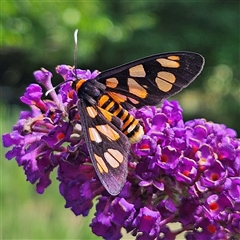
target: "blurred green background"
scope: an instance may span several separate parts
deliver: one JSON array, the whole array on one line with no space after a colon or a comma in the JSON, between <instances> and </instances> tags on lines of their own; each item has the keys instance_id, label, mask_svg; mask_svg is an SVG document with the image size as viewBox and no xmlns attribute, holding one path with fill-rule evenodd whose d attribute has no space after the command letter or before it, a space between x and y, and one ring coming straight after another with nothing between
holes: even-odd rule
<instances>
[{"instance_id":1,"label":"blurred green background","mask_svg":"<svg viewBox=\"0 0 240 240\"><path fill-rule=\"evenodd\" d=\"M1 1L1 49L0 108L1 134L11 131L12 126L17 120L20 109L24 107L19 101L19 97L24 93L26 86L35 81L32 72L43 67L54 73L55 65L64 64L73 65L73 54L74 50L73 33L75 29L79 29L78 40L78 68L93 70L97 69L101 71L130 61L156 53L174 51L194 51L203 55L207 61L202 73L194 83L174 98L179 101L184 110L184 116L186 120L196 118L205 118L210 121L226 124L240 133L240 33L240 1L213 1L207 0L200 2L188 1L91 1ZM23 170L19 168L14 160L9 162L4 158L5 150L1 148L1 228L2 234L1 239L98 239L92 234L88 225L92 218L75 217L69 209L64 209L65 202L58 192L58 182L54 181L42 196L35 193L35 187L26 182ZM63 80L54 74L54 86ZM123 239L134 239L128 235Z\"/></svg>"}]
</instances>

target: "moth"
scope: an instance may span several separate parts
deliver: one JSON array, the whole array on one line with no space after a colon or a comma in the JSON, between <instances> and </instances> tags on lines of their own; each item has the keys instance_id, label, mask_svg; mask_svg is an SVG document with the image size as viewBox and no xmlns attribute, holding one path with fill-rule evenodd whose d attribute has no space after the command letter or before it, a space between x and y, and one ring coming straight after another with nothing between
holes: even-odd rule
<instances>
[{"instance_id":1,"label":"moth","mask_svg":"<svg viewBox=\"0 0 240 240\"><path fill-rule=\"evenodd\" d=\"M150 56L110 69L102 72L94 79L87 80L83 79L76 79L72 84L73 89L76 91L79 99L77 106L80 116L83 133L92 163L99 178L104 187L111 195L115 195L119 194L125 183L128 172L128 160L130 145L139 142L144 134L143 129L138 120L133 117L128 111L134 107L137 109L147 105L159 105L163 99L170 97L189 85L202 71L204 64L204 58L199 54L191 52L172 52L170 53L163 53Z\"/></svg>"}]
</instances>

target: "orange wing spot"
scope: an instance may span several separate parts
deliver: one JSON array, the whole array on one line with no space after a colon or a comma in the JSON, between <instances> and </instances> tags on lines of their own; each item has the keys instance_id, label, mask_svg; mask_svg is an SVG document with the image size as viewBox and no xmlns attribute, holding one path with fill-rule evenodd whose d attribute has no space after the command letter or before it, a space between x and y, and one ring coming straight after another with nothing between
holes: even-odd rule
<instances>
[{"instance_id":1,"label":"orange wing spot","mask_svg":"<svg viewBox=\"0 0 240 240\"><path fill-rule=\"evenodd\" d=\"M124 102L127 100L127 97L124 95L117 93L112 92L108 92L108 93L113 99L115 101L119 103Z\"/></svg>"},{"instance_id":2,"label":"orange wing spot","mask_svg":"<svg viewBox=\"0 0 240 240\"><path fill-rule=\"evenodd\" d=\"M109 99L109 96L108 96L104 94L100 99L99 98L98 104L101 108L103 104L104 105L106 101L110 100Z\"/></svg>"},{"instance_id":3,"label":"orange wing spot","mask_svg":"<svg viewBox=\"0 0 240 240\"><path fill-rule=\"evenodd\" d=\"M158 76L155 79L155 81L158 87L161 91L166 92L170 91L173 86L172 83L174 83L176 80L176 78L174 74L168 72L162 71L163 72L158 72Z\"/></svg>"},{"instance_id":4,"label":"orange wing spot","mask_svg":"<svg viewBox=\"0 0 240 240\"><path fill-rule=\"evenodd\" d=\"M111 155L109 152L105 152L104 155L104 156L106 160L110 165L110 166L114 168L118 168L120 164L119 163L115 156Z\"/></svg>"},{"instance_id":5,"label":"orange wing spot","mask_svg":"<svg viewBox=\"0 0 240 240\"><path fill-rule=\"evenodd\" d=\"M146 89L139 84L132 78L128 78L128 79L127 83L129 88L129 92L139 97L144 99L145 98L147 97L147 93Z\"/></svg>"},{"instance_id":6,"label":"orange wing spot","mask_svg":"<svg viewBox=\"0 0 240 240\"><path fill-rule=\"evenodd\" d=\"M98 107L98 108L106 119L111 122L112 120L112 118L113 114L112 114L108 111L105 110L105 109Z\"/></svg>"},{"instance_id":7,"label":"orange wing spot","mask_svg":"<svg viewBox=\"0 0 240 240\"><path fill-rule=\"evenodd\" d=\"M139 104L139 101L136 100L130 97L128 97L129 101L133 103L134 104Z\"/></svg>"},{"instance_id":8,"label":"orange wing spot","mask_svg":"<svg viewBox=\"0 0 240 240\"><path fill-rule=\"evenodd\" d=\"M93 107L89 106L90 107L86 107L87 112L88 114L91 118L95 118L96 117L98 113L97 112Z\"/></svg>"},{"instance_id":9,"label":"orange wing spot","mask_svg":"<svg viewBox=\"0 0 240 240\"><path fill-rule=\"evenodd\" d=\"M78 80L78 82L76 84L76 91L78 91L80 89L84 82L86 82L86 80L82 79Z\"/></svg>"},{"instance_id":10,"label":"orange wing spot","mask_svg":"<svg viewBox=\"0 0 240 240\"><path fill-rule=\"evenodd\" d=\"M171 56L166 57L170 60L179 61L180 59L180 57L178 56L173 55Z\"/></svg>"},{"instance_id":11,"label":"orange wing spot","mask_svg":"<svg viewBox=\"0 0 240 240\"><path fill-rule=\"evenodd\" d=\"M100 173L103 174L103 170L100 164L98 162L96 163L97 167L98 168Z\"/></svg>"},{"instance_id":12,"label":"orange wing spot","mask_svg":"<svg viewBox=\"0 0 240 240\"><path fill-rule=\"evenodd\" d=\"M160 90L164 92L166 92L170 91L173 86L172 84L163 80L159 78L156 78L155 81L159 89Z\"/></svg>"},{"instance_id":13,"label":"orange wing spot","mask_svg":"<svg viewBox=\"0 0 240 240\"><path fill-rule=\"evenodd\" d=\"M159 71L157 76L162 79L168 82L173 83L177 80L176 79L175 75L169 72L161 71L160 73Z\"/></svg>"},{"instance_id":14,"label":"orange wing spot","mask_svg":"<svg viewBox=\"0 0 240 240\"><path fill-rule=\"evenodd\" d=\"M120 137L120 135L110 126L106 124L104 125L96 125L97 130L103 134L109 139L115 141L119 139Z\"/></svg>"},{"instance_id":15,"label":"orange wing spot","mask_svg":"<svg viewBox=\"0 0 240 240\"><path fill-rule=\"evenodd\" d=\"M94 141L98 143L102 142L102 139L99 134L97 130L96 129L91 127L92 128L88 128L88 130L91 141Z\"/></svg>"},{"instance_id":16,"label":"orange wing spot","mask_svg":"<svg viewBox=\"0 0 240 240\"><path fill-rule=\"evenodd\" d=\"M106 79L106 86L110 88L116 88L118 84L118 82L117 78L113 78L115 77Z\"/></svg>"},{"instance_id":17,"label":"orange wing spot","mask_svg":"<svg viewBox=\"0 0 240 240\"><path fill-rule=\"evenodd\" d=\"M163 58L158 58L160 59L156 59L157 62L161 64L161 66L171 68L179 68L180 66L180 64L178 62L171 60Z\"/></svg>"},{"instance_id":18,"label":"orange wing spot","mask_svg":"<svg viewBox=\"0 0 240 240\"><path fill-rule=\"evenodd\" d=\"M104 173L108 173L108 169L104 161L101 157L96 154L94 154L94 156L97 162L97 166L100 172L101 173L106 172Z\"/></svg>"},{"instance_id":19,"label":"orange wing spot","mask_svg":"<svg viewBox=\"0 0 240 240\"><path fill-rule=\"evenodd\" d=\"M117 159L118 162L121 163L123 162L124 158L122 153L115 149L108 149L108 152Z\"/></svg>"},{"instance_id":20,"label":"orange wing spot","mask_svg":"<svg viewBox=\"0 0 240 240\"><path fill-rule=\"evenodd\" d=\"M129 72L130 76L135 77L145 77L146 75L146 73L142 64L140 64L138 65L133 67L129 69Z\"/></svg>"}]
</instances>

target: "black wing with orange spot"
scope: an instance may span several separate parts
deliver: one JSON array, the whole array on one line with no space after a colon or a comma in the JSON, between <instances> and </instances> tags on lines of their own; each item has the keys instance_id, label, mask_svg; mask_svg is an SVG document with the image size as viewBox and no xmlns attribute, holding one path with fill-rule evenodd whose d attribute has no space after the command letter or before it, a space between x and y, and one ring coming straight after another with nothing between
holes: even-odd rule
<instances>
[{"instance_id":1,"label":"black wing with orange spot","mask_svg":"<svg viewBox=\"0 0 240 240\"><path fill-rule=\"evenodd\" d=\"M130 147L130 144L127 137L119 130L120 126L117 127L119 123L112 124L111 122L115 122L113 115L105 110L93 105L88 105L83 99L79 99L78 105L78 109L81 117L81 123L85 139L89 152L92 162L98 176L106 190L112 195L117 195L121 190L126 181L127 173L128 156Z\"/></svg>"},{"instance_id":2,"label":"black wing with orange spot","mask_svg":"<svg viewBox=\"0 0 240 240\"><path fill-rule=\"evenodd\" d=\"M164 99L177 93L190 84L200 73L204 65L204 59L200 54L189 52L174 52L170 53L166 53L154 55L128 63L105 71L99 74L95 79L107 86L106 90L112 96L116 98L116 101L121 101L122 106L129 110L133 105L137 108L147 105L157 105Z\"/></svg>"}]
</instances>

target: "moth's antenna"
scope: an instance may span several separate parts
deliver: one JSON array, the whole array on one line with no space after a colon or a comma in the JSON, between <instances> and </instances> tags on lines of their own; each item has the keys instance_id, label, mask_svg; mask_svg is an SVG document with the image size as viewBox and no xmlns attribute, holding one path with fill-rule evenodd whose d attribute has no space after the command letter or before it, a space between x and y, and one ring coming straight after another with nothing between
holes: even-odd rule
<instances>
[{"instance_id":1,"label":"moth's antenna","mask_svg":"<svg viewBox=\"0 0 240 240\"><path fill-rule=\"evenodd\" d=\"M77 66L77 48L78 50L77 43L77 38L78 30L77 28L74 32L74 68L76 79L77 77L77 70L76 72ZM46 96L54 90L60 86L68 82L72 81L74 80L68 80L66 81L65 81L50 89L45 93L45 97Z\"/></svg>"},{"instance_id":2,"label":"moth's antenna","mask_svg":"<svg viewBox=\"0 0 240 240\"><path fill-rule=\"evenodd\" d=\"M50 92L51 92L60 86L67 83L67 82L71 82L74 80L67 80L65 81L60 83L54 87L48 90L45 94L46 97Z\"/></svg>"},{"instance_id":3,"label":"moth's antenna","mask_svg":"<svg viewBox=\"0 0 240 240\"><path fill-rule=\"evenodd\" d=\"M75 73L77 77L77 71L76 73L77 65L77 49L78 51L77 40L78 30L77 28L74 32L74 59Z\"/></svg>"}]
</instances>

